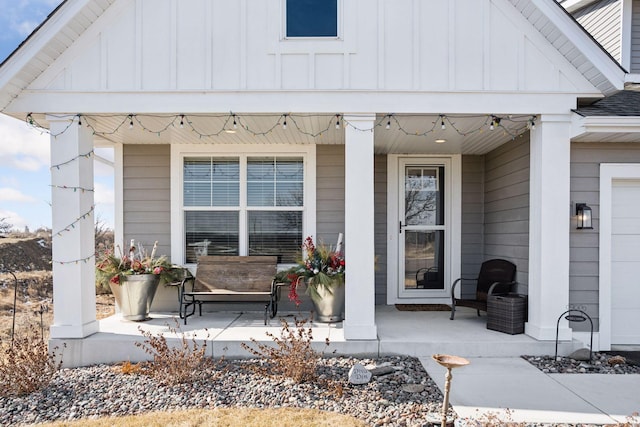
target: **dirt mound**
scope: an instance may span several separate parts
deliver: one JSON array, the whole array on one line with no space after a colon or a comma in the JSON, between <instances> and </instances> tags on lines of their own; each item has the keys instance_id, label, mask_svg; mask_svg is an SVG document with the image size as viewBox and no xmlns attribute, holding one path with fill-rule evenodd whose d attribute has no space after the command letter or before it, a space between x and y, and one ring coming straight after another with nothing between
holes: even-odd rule
<instances>
[{"instance_id":1,"label":"dirt mound","mask_svg":"<svg viewBox=\"0 0 640 427\"><path fill-rule=\"evenodd\" d=\"M52 256L50 239L45 237L34 237L30 238L0 238L0 272L5 271L23 272L34 271L51 270L51 258Z\"/></svg>"}]
</instances>

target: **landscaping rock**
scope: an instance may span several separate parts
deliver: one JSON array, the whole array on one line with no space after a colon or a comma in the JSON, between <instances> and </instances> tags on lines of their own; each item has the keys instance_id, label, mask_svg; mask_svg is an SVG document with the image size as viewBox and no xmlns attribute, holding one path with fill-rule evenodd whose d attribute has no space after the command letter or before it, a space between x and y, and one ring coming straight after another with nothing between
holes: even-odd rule
<instances>
[{"instance_id":1,"label":"landscaping rock","mask_svg":"<svg viewBox=\"0 0 640 427\"><path fill-rule=\"evenodd\" d=\"M368 367L369 372L375 377L376 376L381 376L390 374L396 371L392 366L379 366L381 367L369 368Z\"/></svg>"},{"instance_id":2,"label":"landscaping rock","mask_svg":"<svg viewBox=\"0 0 640 427\"><path fill-rule=\"evenodd\" d=\"M0 425L18 425L75 419L101 418L110 415L131 415L153 411L174 411L193 408L221 408L232 407L265 408L293 407L332 411L355 416L368 425L418 427L427 425L426 415L441 408L443 396L435 383L429 377L418 359L404 356L390 356L377 359L345 358L339 357L320 360L318 373L321 378L343 386L344 392L337 396L333 387L327 388L325 381L298 384L279 375L261 375L251 368L261 362L255 359L221 361L219 368L223 375L217 375L213 369L207 368L207 379L192 384L164 386L143 374L121 374L119 369L105 365L60 370L49 387L26 396L0 398ZM423 392L410 395L400 389L397 374L383 376L368 384L354 385L347 383L346 375L355 364L379 366L384 363L404 367L403 371L415 382L426 387Z\"/></svg>"},{"instance_id":3,"label":"landscaping rock","mask_svg":"<svg viewBox=\"0 0 640 427\"><path fill-rule=\"evenodd\" d=\"M575 351L568 356L568 358L573 359L579 361L590 361L591 353L589 349L587 348L583 348Z\"/></svg>"},{"instance_id":4,"label":"landscaping rock","mask_svg":"<svg viewBox=\"0 0 640 427\"><path fill-rule=\"evenodd\" d=\"M421 384L405 384L400 388L404 391L410 393L420 393L425 390L425 386Z\"/></svg>"},{"instance_id":5,"label":"landscaping rock","mask_svg":"<svg viewBox=\"0 0 640 427\"><path fill-rule=\"evenodd\" d=\"M366 384L370 382L372 375L372 373L359 363L356 363L350 370L348 375L348 379L349 383L354 384Z\"/></svg>"},{"instance_id":6,"label":"landscaping rock","mask_svg":"<svg viewBox=\"0 0 640 427\"><path fill-rule=\"evenodd\" d=\"M605 353L594 352L591 363L582 362L572 358L566 357L562 357L554 361L552 356L522 356L524 358L543 372L548 373L565 373L588 374L592 373L599 374L640 374L640 366L629 363L619 363L620 359L614 359L614 364L610 364L609 360L613 357Z\"/></svg>"}]
</instances>

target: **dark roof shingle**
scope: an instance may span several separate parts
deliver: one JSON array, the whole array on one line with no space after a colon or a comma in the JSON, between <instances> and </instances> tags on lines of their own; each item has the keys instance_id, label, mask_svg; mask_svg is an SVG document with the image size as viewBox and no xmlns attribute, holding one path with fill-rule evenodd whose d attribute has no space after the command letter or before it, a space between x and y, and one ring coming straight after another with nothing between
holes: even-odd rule
<instances>
[{"instance_id":1,"label":"dark roof shingle","mask_svg":"<svg viewBox=\"0 0 640 427\"><path fill-rule=\"evenodd\" d=\"M599 100L588 106L584 106L574 110L578 114L585 117L594 116L640 116L640 92L625 90Z\"/></svg>"}]
</instances>

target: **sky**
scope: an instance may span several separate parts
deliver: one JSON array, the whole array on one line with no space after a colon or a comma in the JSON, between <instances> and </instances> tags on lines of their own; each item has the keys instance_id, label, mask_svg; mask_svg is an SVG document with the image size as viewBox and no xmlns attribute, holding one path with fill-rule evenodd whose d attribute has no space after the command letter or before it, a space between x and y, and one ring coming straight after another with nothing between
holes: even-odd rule
<instances>
[{"instance_id":1,"label":"sky","mask_svg":"<svg viewBox=\"0 0 640 427\"><path fill-rule=\"evenodd\" d=\"M12 225L18 230L23 230L27 225L32 232L41 227L51 228L50 139L48 134L31 128L23 121L0 114L0 218ZM4 61L19 45L55 8L62 0L0 0L0 63ZM94 178L95 217L105 225L113 228L114 214L113 168L96 161L94 165ZM112 149L97 149L95 153L112 161L113 157Z\"/></svg>"}]
</instances>

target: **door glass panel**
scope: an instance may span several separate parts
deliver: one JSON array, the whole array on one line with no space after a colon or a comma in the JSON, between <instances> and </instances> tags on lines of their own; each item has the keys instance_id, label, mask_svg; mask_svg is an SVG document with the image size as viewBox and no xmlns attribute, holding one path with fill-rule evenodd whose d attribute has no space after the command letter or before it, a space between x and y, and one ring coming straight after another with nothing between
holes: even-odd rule
<instances>
[{"instance_id":1,"label":"door glass panel","mask_svg":"<svg viewBox=\"0 0 640 427\"><path fill-rule=\"evenodd\" d=\"M405 238L405 270L404 285L405 289L423 289L440 290L444 289L444 230L428 231L421 231L407 230L403 233Z\"/></svg>"},{"instance_id":2,"label":"door glass panel","mask_svg":"<svg viewBox=\"0 0 640 427\"><path fill-rule=\"evenodd\" d=\"M400 217L404 219L400 229L404 237L401 241L404 245L404 269L401 281L404 291L445 290L445 233L446 229L445 218L445 168L441 165L428 165L406 165L404 169L404 211Z\"/></svg>"},{"instance_id":3,"label":"door glass panel","mask_svg":"<svg viewBox=\"0 0 640 427\"><path fill-rule=\"evenodd\" d=\"M420 225L424 226L435 225L444 225L444 217L443 213L444 199L444 167L407 167L405 177L405 226Z\"/></svg>"}]
</instances>

